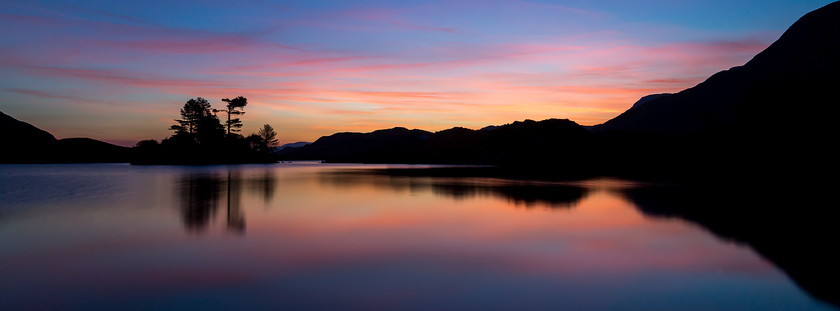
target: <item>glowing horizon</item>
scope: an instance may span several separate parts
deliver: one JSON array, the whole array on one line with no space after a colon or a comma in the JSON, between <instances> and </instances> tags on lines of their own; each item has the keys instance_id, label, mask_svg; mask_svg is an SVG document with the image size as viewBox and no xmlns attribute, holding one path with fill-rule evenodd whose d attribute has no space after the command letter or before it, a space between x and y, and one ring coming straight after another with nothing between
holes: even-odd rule
<instances>
[{"instance_id":1,"label":"glowing horizon","mask_svg":"<svg viewBox=\"0 0 840 311\"><path fill-rule=\"evenodd\" d=\"M0 25L5 31L0 37L0 96L0 111L53 133L57 137L89 137L128 146L142 139L165 139L181 105L190 98L204 97L220 108L221 98L248 97L243 133L250 133L267 122L277 129L282 143L309 141L338 132L362 132L398 126L436 131L458 126L476 129L526 119L566 118L586 126L601 123L623 112L642 96L690 88L718 71L743 64L774 41L798 18L830 1L750 1L734 4L720 0L677 4L650 2L629 6L619 1L466 1L453 4L435 1L405 1L396 3L317 1L233 5L226 2L194 4L184 1L157 3L14 1L0 3Z\"/></svg>"}]
</instances>

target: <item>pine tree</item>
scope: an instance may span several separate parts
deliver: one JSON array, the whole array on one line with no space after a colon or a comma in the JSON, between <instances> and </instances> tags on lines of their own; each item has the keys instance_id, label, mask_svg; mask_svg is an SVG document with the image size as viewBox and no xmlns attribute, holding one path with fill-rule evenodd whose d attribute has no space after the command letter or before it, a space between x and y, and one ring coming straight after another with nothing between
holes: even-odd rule
<instances>
[{"instance_id":1,"label":"pine tree","mask_svg":"<svg viewBox=\"0 0 840 311\"><path fill-rule=\"evenodd\" d=\"M227 103L226 108L221 110L214 109L213 112L225 112L227 115L227 121L225 122L226 132L228 136L232 133L239 132L243 124L239 118L233 118L231 117L244 114L246 112L241 111L247 104L247 100L244 96L239 96L231 100L227 98L221 100Z\"/></svg>"}]
</instances>

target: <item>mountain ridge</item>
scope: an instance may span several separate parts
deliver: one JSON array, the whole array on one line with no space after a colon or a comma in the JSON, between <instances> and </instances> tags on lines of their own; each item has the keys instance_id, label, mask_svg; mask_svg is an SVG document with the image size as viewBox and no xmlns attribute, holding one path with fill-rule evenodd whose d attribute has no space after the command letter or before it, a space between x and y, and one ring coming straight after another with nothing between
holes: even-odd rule
<instances>
[{"instance_id":1,"label":"mountain ridge","mask_svg":"<svg viewBox=\"0 0 840 311\"><path fill-rule=\"evenodd\" d=\"M57 139L50 133L23 121L18 120L0 111L0 145L8 147L0 155L0 163L64 163L129 162L131 155L131 148L124 147L89 138L69 138Z\"/></svg>"},{"instance_id":2,"label":"mountain ridge","mask_svg":"<svg viewBox=\"0 0 840 311\"><path fill-rule=\"evenodd\" d=\"M840 30L840 2L834 2L804 15L792 25L774 42L743 65L720 71L697 85L674 94L662 96L649 100L643 105L629 109L616 117L592 128L595 133L629 131L652 134L685 135L711 131L732 130L748 131L755 127L771 126L769 119L786 117L804 118L809 116L801 109L786 109L785 104L810 101L816 102L830 95L826 93L838 80L836 73L840 66L840 41L836 37Z\"/></svg>"}]
</instances>

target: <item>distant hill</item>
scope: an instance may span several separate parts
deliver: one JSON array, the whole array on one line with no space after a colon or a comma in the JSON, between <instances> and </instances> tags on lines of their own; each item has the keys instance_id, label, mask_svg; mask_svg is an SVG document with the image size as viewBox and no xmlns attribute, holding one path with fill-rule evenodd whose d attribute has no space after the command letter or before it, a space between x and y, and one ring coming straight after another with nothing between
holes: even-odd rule
<instances>
[{"instance_id":1,"label":"distant hill","mask_svg":"<svg viewBox=\"0 0 840 311\"><path fill-rule=\"evenodd\" d=\"M427 140L432 133L420 130L410 130L400 127L389 129L379 130L369 133L356 133L344 132L322 137L310 144L283 157L289 159L323 160L337 162L391 162L403 160L410 162L415 162L411 155L423 141Z\"/></svg>"},{"instance_id":2,"label":"distant hill","mask_svg":"<svg viewBox=\"0 0 840 311\"><path fill-rule=\"evenodd\" d=\"M314 142L284 156L286 160L324 160L330 162L403 163L491 164L505 164L551 162L577 159L583 145L589 142L590 133L584 128L570 120L550 119L537 122L530 120L495 127L491 130L474 130L458 127L433 133L417 129L411 130L400 127L365 133L339 133L319 138Z\"/></svg>"},{"instance_id":3,"label":"distant hill","mask_svg":"<svg viewBox=\"0 0 840 311\"><path fill-rule=\"evenodd\" d=\"M67 138L56 141L54 155L51 162L68 163L98 163L121 162L131 162L132 149L89 138Z\"/></svg>"},{"instance_id":4,"label":"distant hill","mask_svg":"<svg viewBox=\"0 0 840 311\"><path fill-rule=\"evenodd\" d=\"M281 156L295 151L307 145L311 144L311 142L294 142L296 143L291 143L285 144L277 148L271 152L273 155L277 156Z\"/></svg>"},{"instance_id":5,"label":"distant hill","mask_svg":"<svg viewBox=\"0 0 840 311\"><path fill-rule=\"evenodd\" d=\"M281 151L279 150L284 150L288 148L298 148L311 144L311 142L297 142L293 143L288 143L281 146L276 148L276 150Z\"/></svg>"},{"instance_id":6,"label":"distant hill","mask_svg":"<svg viewBox=\"0 0 840 311\"><path fill-rule=\"evenodd\" d=\"M105 162L129 162L132 149L88 138L70 138L57 140L53 135L30 124L19 120L0 112L0 143L3 147L3 151L0 155L0 163L82 163Z\"/></svg>"}]
</instances>

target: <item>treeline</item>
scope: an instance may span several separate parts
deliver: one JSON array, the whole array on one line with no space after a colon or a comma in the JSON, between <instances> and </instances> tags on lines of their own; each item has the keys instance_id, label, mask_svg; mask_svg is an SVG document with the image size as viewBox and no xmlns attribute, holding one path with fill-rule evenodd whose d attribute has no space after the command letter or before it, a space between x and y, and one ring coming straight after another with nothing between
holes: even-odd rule
<instances>
[{"instance_id":1,"label":"treeline","mask_svg":"<svg viewBox=\"0 0 840 311\"><path fill-rule=\"evenodd\" d=\"M246 136L240 134L243 123L239 117L244 114L244 109L247 105L247 98L240 96L232 99L222 99L226 104L224 109L214 109L207 99L200 97L189 99L180 110L181 119L176 119L170 130L174 131L173 135L159 142L153 139L140 141L135 147L135 157L131 164L222 164L245 163L266 163L277 162L272 153L278 143L276 131L267 123L256 132ZM222 114L224 120L220 120L218 114Z\"/></svg>"}]
</instances>

